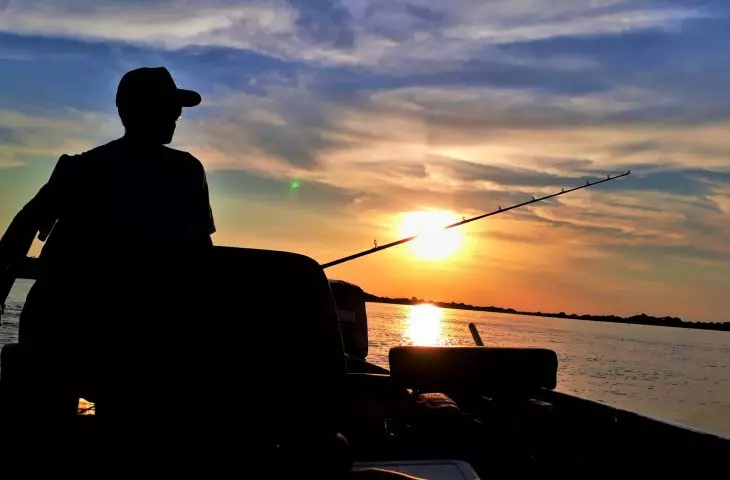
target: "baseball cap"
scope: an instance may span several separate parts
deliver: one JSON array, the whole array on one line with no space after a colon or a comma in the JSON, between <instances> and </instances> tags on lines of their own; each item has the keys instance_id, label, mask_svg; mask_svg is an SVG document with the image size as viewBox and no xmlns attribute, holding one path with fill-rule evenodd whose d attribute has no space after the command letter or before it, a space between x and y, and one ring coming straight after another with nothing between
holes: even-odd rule
<instances>
[{"instance_id":1,"label":"baseball cap","mask_svg":"<svg viewBox=\"0 0 730 480\"><path fill-rule=\"evenodd\" d=\"M195 91L178 88L168 70L163 67L143 67L126 72L121 79L117 88L116 101L117 107L130 107L135 106L142 107L160 105L172 105L182 107L193 107L199 105L202 99L200 94Z\"/></svg>"}]
</instances>

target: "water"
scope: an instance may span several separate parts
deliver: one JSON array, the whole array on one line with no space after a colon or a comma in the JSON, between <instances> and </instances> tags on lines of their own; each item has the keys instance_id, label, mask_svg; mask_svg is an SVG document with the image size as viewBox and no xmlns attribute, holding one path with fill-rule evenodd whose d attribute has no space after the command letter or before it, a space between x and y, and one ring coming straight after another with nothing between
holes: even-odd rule
<instances>
[{"instance_id":1,"label":"water","mask_svg":"<svg viewBox=\"0 0 730 480\"><path fill-rule=\"evenodd\" d=\"M467 323L475 322L486 346L543 347L556 351L559 359L558 390L659 418L691 426L730 437L730 332L723 332L597 322L445 309L429 306L416 307L368 303L370 346L368 360L387 368L388 348L397 345L474 345Z\"/></svg>"},{"instance_id":2,"label":"water","mask_svg":"<svg viewBox=\"0 0 730 480\"><path fill-rule=\"evenodd\" d=\"M555 350L559 356L558 390L720 434L730 437L730 332L720 332L620 324L442 309L430 306L409 306L368 304L370 346L369 361L387 367L388 348L398 345L473 345L467 325L472 322L476 323L486 345L549 348ZM17 341L17 316L31 282L19 281L11 292L5 324L0 325L0 345Z\"/></svg>"},{"instance_id":3,"label":"water","mask_svg":"<svg viewBox=\"0 0 730 480\"><path fill-rule=\"evenodd\" d=\"M17 341L18 327L18 317L22 308L24 300L33 282L28 280L17 280L12 289L6 302L6 311L3 317L3 322L0 326L0 347L8 343L12 343Z\"/></svg>"}]
</instances>

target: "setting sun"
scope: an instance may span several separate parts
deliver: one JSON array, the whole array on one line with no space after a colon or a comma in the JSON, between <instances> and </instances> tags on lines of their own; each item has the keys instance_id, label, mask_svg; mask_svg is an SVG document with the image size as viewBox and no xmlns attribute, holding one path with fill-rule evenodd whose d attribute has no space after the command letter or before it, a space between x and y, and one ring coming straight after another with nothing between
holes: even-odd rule
<instances>
[{"instance_id":1,"label":"setting sun","mask_svg":"<svg viewBox=\"0 0 730 480\"><path fill-rule=\"evenodd\" d=\"M401 236L406 237L418 235L416 239L410 243L412 249L419 258L427 260L442 260L454 254L462 244L463 238L461 233L458 229L442 230L446 226L459 220L456 215L447 211L428 210L405 213L403 216L400 229Z\"/></svg>"}]
</instances>

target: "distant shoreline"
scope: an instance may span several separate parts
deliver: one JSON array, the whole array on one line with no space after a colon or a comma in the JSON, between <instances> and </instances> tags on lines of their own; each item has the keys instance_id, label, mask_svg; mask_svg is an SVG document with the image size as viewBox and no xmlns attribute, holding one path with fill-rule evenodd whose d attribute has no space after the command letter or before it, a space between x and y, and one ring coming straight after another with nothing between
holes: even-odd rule
<instances>
[{"instance_id":1,"label":"distant shoreline","mask_svg":"<svg viewBox=\"0 0 730 480\"><path fill-rule=\"evenodd\" d=\"M730 322L697 322L685 321L678 317L657 317L641 314L628 317L622 317L614 315L568 314L564 312L556 313L521 311L510 308L505 308L490 306L476 306L462 303L450 302L437 302L415 298L400 298L380 297L365 292L365 302L407 305L415 305L425 303L431 304L443 308L477 311L534 316L560 318L577 320L646 325L721 331L730 331Z\"/></svg>"}]
</instances>

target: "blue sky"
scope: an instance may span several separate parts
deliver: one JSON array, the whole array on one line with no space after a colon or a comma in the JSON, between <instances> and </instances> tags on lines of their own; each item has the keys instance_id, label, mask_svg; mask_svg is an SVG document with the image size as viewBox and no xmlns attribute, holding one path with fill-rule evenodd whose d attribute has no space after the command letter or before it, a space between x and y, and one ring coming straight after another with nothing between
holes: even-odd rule
<instances>
[{"instance_id":1,"label":"blue sky","mask_svg":"<svg viewBox=\"0 0 730 480\"><path fill-rule=\"evenodd\" d=\"M180 86L200 90L204 104L185 112L174 145L194 153L207 168L218 229L216 243L296 250L323 261L396 238L400 213L432 207L467 216L631 167L630 178L464 229L470 241L456 259L440 263L417 262L403 250L372 257L332 271L332 275L357 282L376 293L560 311L668 314L703 320L729 320L730 242L729 80L730 2L665 0L335 1L282 2L184 1L0 1L0 222L3 226L44 181L60 154L80 152L122 134L113 103L116 85L123 72L139 66L168 66ZM303 182L298 192L288 191L291 178Z\"/></svg>"}]
</instances>

